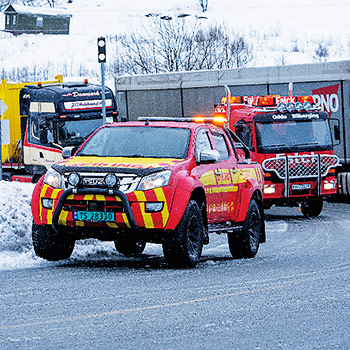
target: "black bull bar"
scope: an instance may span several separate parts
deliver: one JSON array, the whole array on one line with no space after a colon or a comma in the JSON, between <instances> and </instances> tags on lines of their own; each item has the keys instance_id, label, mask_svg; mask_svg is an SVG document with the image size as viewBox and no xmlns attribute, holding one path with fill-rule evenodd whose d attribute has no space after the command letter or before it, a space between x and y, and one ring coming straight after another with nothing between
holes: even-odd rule
<instances>
[{"instance_id":1,"label":"black bull bar","mask_svg":"<svg viewBox=\"0 0 350 350\"><path fill-rule=\"evenodd\" d=\"M91 188L81 189L71 188L64 191L61 195L55 209L52 220L52 226L56 233L59 231L58 224L59 217L61 213L64 203L68 196L72 194L77 194L81 195L90 194L113 195L118 197L122 200L123 207L130 225L134 230L139 228L136 223L133 215L129 201L124 193L119 190L115 189Z\"/></svg>"}]
</instances>

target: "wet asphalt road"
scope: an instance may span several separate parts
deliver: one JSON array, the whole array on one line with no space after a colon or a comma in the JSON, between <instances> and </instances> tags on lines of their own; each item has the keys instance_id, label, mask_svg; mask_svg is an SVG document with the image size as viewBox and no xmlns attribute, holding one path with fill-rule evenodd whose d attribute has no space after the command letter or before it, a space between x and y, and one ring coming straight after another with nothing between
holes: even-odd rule
<instances>
[{"instance_id":1,"label":"wet asphalt road","mask_svg":"<svg viewBox=\"0 0 350 350\"><path fill-rule=\"evenodd\" d=\"M0 349L350 349L350 205L343 203L326 203L323 213L317 219L306 219L294 208L273 208L266 211L267 225L267 242L261 246L256 258L248 260L231 260L225 235L212 236L210 244L204 249L202 261L196 269L180 270L167 268L162 258L161 249L136 259L114 256L96 262L88 259L69 261L65 264L10 271L0 271Z\"/></svg>"}]
</instances>

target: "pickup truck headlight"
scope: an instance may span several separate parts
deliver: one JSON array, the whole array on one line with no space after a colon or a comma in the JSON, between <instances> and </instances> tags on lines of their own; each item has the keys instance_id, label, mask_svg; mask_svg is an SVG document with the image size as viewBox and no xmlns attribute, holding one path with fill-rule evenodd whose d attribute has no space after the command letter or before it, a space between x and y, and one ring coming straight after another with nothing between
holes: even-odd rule
<instances>
[{"instance_id":1,"label":"pickup truck headlight","mask_svg":"<svg viewBox=\"0 0 350 350\"><path fill-rule=\"evenodd\" d=\"M137 188L137 190L139 190L143 191L153 189L159 187L167 186L169 182L171 175L171 171L169 170L165 170L167 171L163 171L148 175L142 178Z\"/></svg>"},{"instance_id":2,"label":"pickup truck headlight","mask_svg":"<svg viewBox=\"0 0 350 350\"><path fill-rule=\"evenodd\" d=\"M63 177L58 172L51 168L50 168L45 175L44 179L44 183L56 188L63 188Z\"/></svg>"}]
</instances>

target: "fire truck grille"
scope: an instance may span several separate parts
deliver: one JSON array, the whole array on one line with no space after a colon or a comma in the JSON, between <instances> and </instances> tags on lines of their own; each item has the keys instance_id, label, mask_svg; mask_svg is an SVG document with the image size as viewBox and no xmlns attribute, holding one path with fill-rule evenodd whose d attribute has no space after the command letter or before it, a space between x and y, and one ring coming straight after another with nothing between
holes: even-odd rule
<instances>
[{"instance_id":1,"label":"fire truck grille","mask_svg":"<svg viewBox=\"0 0 350 350\"><path fill-rule=\"evenodd\" d=\"M318 176L318 170L320 167L321 176L323 177L327 175L330 168L338 166L339 160L337 156L329 155L320 155L320 157L317 155L307 155L303 156L286 156L271 158L265 160L262 165L264 170L270 172L275 172L280 179L285 179L288 174L290 179L304 177L310 178Z\"/></svg>"}]
</instances>

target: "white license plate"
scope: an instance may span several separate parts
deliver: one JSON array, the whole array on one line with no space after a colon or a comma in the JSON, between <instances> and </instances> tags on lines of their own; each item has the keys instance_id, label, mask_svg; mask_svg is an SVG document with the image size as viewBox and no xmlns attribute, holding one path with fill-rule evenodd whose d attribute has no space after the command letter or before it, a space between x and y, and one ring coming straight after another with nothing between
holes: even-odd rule
<instances>
[{"instance_id":1,"label":"white license plate","mask_svg":"<svg viewBox=\"0 0 350 350\"><path fill-rule=\"evenodd\" d=\"M292 190L300 190L309 189L311 188L311 184L292 184L291 186Z\"/></svg>"}]
</instances>

